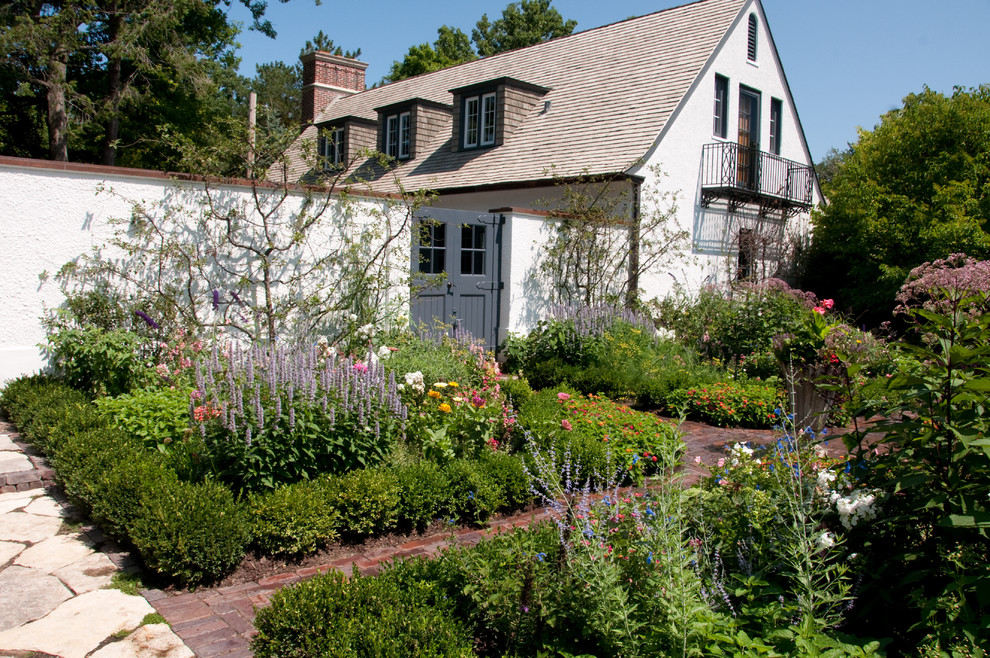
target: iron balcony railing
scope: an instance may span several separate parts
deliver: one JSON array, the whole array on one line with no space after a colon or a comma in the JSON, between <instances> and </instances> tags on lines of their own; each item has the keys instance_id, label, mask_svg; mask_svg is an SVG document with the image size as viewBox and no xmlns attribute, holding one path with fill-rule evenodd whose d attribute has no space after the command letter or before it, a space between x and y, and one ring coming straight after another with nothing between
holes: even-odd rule
<instances>
[{"instance_id":1,"label":"iron balcony railing","mask_svg":"<svg viewBox=\"0 0 990 658\"><path fill-rule=\"evenodd\" d=\"M772 201L777 204L806 208L812 205L814 179L813 168L752 147L743 146L736 143L723 142L703 145L702 182L703 200L707 202L714 198L722 197L745 200Z\"/></svg>"}]
</instances>

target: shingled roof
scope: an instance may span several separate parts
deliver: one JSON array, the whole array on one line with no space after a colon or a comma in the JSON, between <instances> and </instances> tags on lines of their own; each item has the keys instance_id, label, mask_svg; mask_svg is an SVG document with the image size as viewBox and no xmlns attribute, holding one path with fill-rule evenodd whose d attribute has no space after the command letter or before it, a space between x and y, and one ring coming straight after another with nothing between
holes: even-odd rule
<instances>
[{"instance_id":1,"label":"shingled roof","mask_svg":"<svg viewBox=\"0 0 990 658\"><path fill-rule=\"evenodd\" d=\"M392 83L336 100L317 116L317 124L348 116L378 120L375 109L418 98L450 106L453 100L451 89L507 77L549 89L540 101L551 101L549 112L537 102L498 147L452 151L450 118L423 151L395 169L405 188L443 190L546 181L555 175L612 174L628 171L645 156L748 0L704 0L684 5ZM369 183L380 192L393 191L390 176ZM291 174L298 179L306 173L301 160L296 157ZM316 138L316 127L310 126L302 134L300 140Z\"/></svg>"}]
</instances>

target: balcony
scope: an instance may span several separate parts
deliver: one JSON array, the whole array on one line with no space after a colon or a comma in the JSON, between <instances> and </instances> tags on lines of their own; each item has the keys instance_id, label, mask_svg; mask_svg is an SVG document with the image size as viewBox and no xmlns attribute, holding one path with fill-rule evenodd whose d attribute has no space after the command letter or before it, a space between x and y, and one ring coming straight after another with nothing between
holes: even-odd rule
<instances>
[{"instance_id":1,"label":"balcony","mask_svg":"<svg viewBox=\"0 0 990 658\"><path fill-rule=\"evenodd\" d=\"M724 142L704 145L702 168L702 206L707 207L715 199L723 198L728 201L730 212L747 203L759 204L761 216L780 211L785 216L810 208L812 204L815 174L811 166L798 163L767 152L733 143Z\"/></svg>"}]
</instances>

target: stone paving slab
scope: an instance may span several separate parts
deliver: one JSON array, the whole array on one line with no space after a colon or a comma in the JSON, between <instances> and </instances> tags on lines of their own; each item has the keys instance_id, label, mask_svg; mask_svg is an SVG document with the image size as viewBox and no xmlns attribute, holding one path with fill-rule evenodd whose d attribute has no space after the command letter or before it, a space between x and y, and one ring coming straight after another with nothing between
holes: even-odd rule
<instances>
[{"instance_id":1,"label":"stone paving slab","mask_svg":"<svg viewBox=\"0 0 990 658\"><path fill-rule=\"evenodd\" d=\"M33 647L17 647L7 644L3 639L6 634L31 621L39 619L52 612L63 602L72 596L72 592L56 577L28 568L14 565L7 568L0 572L0 647L7 649Z\"/></svg>"},{"instance_id":2,"label":"stone paving slab","mask_svg":"<svg viewBox=\"0 0 990 658\"><path fill-rule=\"evenodd\" d=\"M42 516L59 517L61 518L67 516L64 507L48 496L39 496L26 506L23 510L27 513Z\"/></svg>"},{"instance_id":3,"label":"stone paving slab","mask_svg":"<svg viewBox=\"0 0 990 658\"><path fill-rule=\"evenodd\" d=\"M94 552L82 559L74 562L51 573L58 578L77 595L109 586L113 575L118 569L107 556L100 552Z\"/></svg>"},{"instance_id":4,"label":"stone paving slab","mask_svg":"<svg viewBox=\"0 0 990 658\"><path fill-rule=\"evenodd\" d=\"M46 573L51 573L87 557L93 553L92 548L82 541L81 537L76 534L68 534L51 537L35 544L21 553L15 560L15 564L40 570Z\"/></svg>"},{"instance_id":5,"label":"stone paving slab","mask_svg":"<svg viewBox=\"0 0 990 658\"><path fill-rule=\"evenodd\" d=\"M29 458L20 452L10 451L2 451L0 454L0 473L18 473L24 471L28 471L34 468Z\"/></svg>"},{"instance_id":6,"label":"stone paving slab","mask_svg":"<svg viewBox=\"0 0 990 658\"><path fill-rule=\"evenodd\" d=\"M57 534L62 525L62 520L58 518L32 515L20 512L8 512L0 516L0 540L33 543L40 542Z\"/></svg>"},{"instance_id":7,"label":"stone paving slab","mask_svg":"<svg viewBox=\"0 0 990 658\"><path fill-rule=\"evenodd\" d=\"M9 434L0 434L0 451L19 451L22 449L14 442Z\"/></svg>"},{"instance_id":8,"label":"stone paving slab","mask_svg":"<svg viewBox=\"0 0 990 658\"><path fill-rule=\"evenodd\" d=\"M193 652L183 644L167 624L149 624L138 629L122 640L107 645L90 655L90 658L133 658L137 656L147 656L157 658L189 658L194 657Z\"/></svg>"},{"instance_id":9,"label":"stone paving slab","mask_svg":"<svg viewBox=\"0 0 990 658\"><path fill-rule=\"evenodd\" d=\"M0 541L0 568L15 557L26 548L26 544L16 542Z\"/></svg>"},{"instance_id":10,"label":"stone paving slab","mask_svg":"<svg viewBox=\"0 0 990 658\"><path fill-rule=\"evenodd\" d=\"M68 658L84 658L105 640L119 631L137 628L145 616L154 611L143 597L127 595L117 590L105 589L87 593L68 600L42 619L0 633L0 646L7 649L40 651Z\"/></svg>"}]
</instances>

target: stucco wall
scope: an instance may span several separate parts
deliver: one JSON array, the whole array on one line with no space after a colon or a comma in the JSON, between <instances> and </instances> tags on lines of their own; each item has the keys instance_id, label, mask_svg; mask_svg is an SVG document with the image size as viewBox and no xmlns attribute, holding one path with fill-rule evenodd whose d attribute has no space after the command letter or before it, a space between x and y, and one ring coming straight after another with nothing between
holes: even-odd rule
<instances>
[{"instance_id":1,"label":"stucco wall","mask_svg":"<svg viewBox=\"0 0 990 658\"><path fill-rule=\"evenodd\" d=\"M690 293L706 283L722 282L733 275L737 254L736 236L739 229L759 221L757 210L752 204L730 212L725 201L715 200L708 209L701 206L701 171L703 146L710 143L738 141L739 85L760 91L760 151L769 151L769 124L771 98L782 100L781 157L809 166L813 164L785 78L767 27L766 19L754 1L743 12L661 135L659 140L636 173L651 179L651 168L659 168L666 174L658 183L660 189L678 193L678 225L691 234L691 250L687 259L666 271L640 281L648 296L664 297L678 284ZM716 73L729 79L727 137L723 139L713 135L714 86ZM758 52L755 63L747 60L748 16L754 11L758 19ZM796 234L808 234L808 212L803 212L787 220L785 231ZM822 203L820 191L815 183L812 205Z\"/></svg>"},{"instance_id":2,"label":"stucco wall","mask_svg":"<svg viewBox=\"0 0 990 658\"><path fill-rule=\"evenodd\" d=\"M41 369L47 363L39 346L46 338L40 319L46 308L58 307L65 299L53 275L66 263L106 243L115 234L111 220L130 218L133 203L140 203L150 212L161 213L167 210L157 204L183 205L194 210L184 215L189 222L197 216L195 208L205 200L204 184L190 181L176 182L156 172L118 168L60 164L0 156L0 188L3 200L3 211L0 215L0 241L7 254L7 266L0 281L0 387L6 380ZM220 204L220 209L253 206L251 187L244 185L213 186L213 201ZM350 219L358 224L379 221L374 213L383 211L388 201L372 198L354 199ZM394 263L395 284L408 273L408 246L410 237L399 239L405 259ZM291 191L280 212L287 214L297 211L306 197L304 190ZM408 295L400 290L396 293L401 302ZM105 249L103 253L113 255L114 251Z\"/></svg>"}]
</instances>

